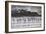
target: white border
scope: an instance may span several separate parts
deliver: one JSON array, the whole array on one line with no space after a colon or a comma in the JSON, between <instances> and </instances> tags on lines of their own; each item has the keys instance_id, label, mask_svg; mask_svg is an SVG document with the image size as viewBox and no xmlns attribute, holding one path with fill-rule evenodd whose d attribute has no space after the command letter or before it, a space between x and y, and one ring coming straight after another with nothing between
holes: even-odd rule
<instances>
[{"instance_id":1,"label":"white border","mask_svg":"<svg viewBox=\"0 0 46 34\"><path fill-rule=\"evenodd\" d=\"M8 32L9 30L9 32L18 31L23 31L34 30L43 30L44 28L44 5L40 4L28 4L24 3L26 4L22 3L11 3L10 1L9 6L9 26L8 24L9 28ZM22 5L27 6L25 5L30 6L41 6L42 8L42 27L40 28L32 28L20 29L11 29L11 5Z\"/></svg>"}]
</instances>

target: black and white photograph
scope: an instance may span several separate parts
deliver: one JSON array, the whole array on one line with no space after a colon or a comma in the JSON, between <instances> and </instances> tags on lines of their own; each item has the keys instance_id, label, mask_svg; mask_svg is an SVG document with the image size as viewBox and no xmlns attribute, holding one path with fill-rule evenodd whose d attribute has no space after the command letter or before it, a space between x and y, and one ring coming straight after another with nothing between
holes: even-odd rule
<instances>
[{"instance_id":1,"label":"black and white photograph","mask_svg":"<svg viewBox=\"0 0 46 34\"><path fill-rule=\"evenodd\" d=\"M26 31L41 31L39 30L43 31L42 30L44 31L44 3L35 3L31 2L33 3L29 2L31 3L25 2L26 3L22 2L9 2L8 5L8 10L9 8L8 13L8 17L9 15L8 19L9 23L8 21L8 32L10 32L23 31L23 32Z\"/></svg>"},{"instance_id":2,"label":"black and white photograph","mask_svg":"<svg viewBox=\"0 0 46 34\"><path fill-rule=\"evenodd\" d=\"M16 28L37 28L41 27L42 18L41 15L42 17L41 12L41 7L39 6L27 6L15 5L11 5L11 28L15 29Z\"/></svg>"}]
</instances>

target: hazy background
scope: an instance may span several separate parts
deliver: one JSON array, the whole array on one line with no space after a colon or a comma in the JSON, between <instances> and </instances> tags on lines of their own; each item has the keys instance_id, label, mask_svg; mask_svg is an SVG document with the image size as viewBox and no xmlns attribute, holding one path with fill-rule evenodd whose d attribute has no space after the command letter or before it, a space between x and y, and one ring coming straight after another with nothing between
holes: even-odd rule
<instances>
[{"instance_id":1,"label":"hazy background","mask_svg":"<svg viewBox=\"0 0 46 34\"><path fill-rule=\"evenodd\" d=\"M41 6L27 6L15 5L11 5L11 10L14 11L19 10L17 9L22 9L32 12L38 12L36 13L41 14Z\"/></svg>"}]
</instances>

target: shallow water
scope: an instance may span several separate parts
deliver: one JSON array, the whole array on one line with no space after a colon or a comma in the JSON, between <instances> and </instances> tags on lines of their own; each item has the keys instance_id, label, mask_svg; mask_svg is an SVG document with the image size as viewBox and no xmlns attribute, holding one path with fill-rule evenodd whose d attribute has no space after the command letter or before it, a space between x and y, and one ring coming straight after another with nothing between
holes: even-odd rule
<instances>
[{"instance_id":1,"label":"shallow water","mask_svg":"<svg viewBox=\"0 0 46 34\"><path fill-rule=\"evenodd\" d=\"M19 28L37 28L41 27L42 20L41 17L11 17L11 27L12 29Z\"/></svg>"}]
</instances>

